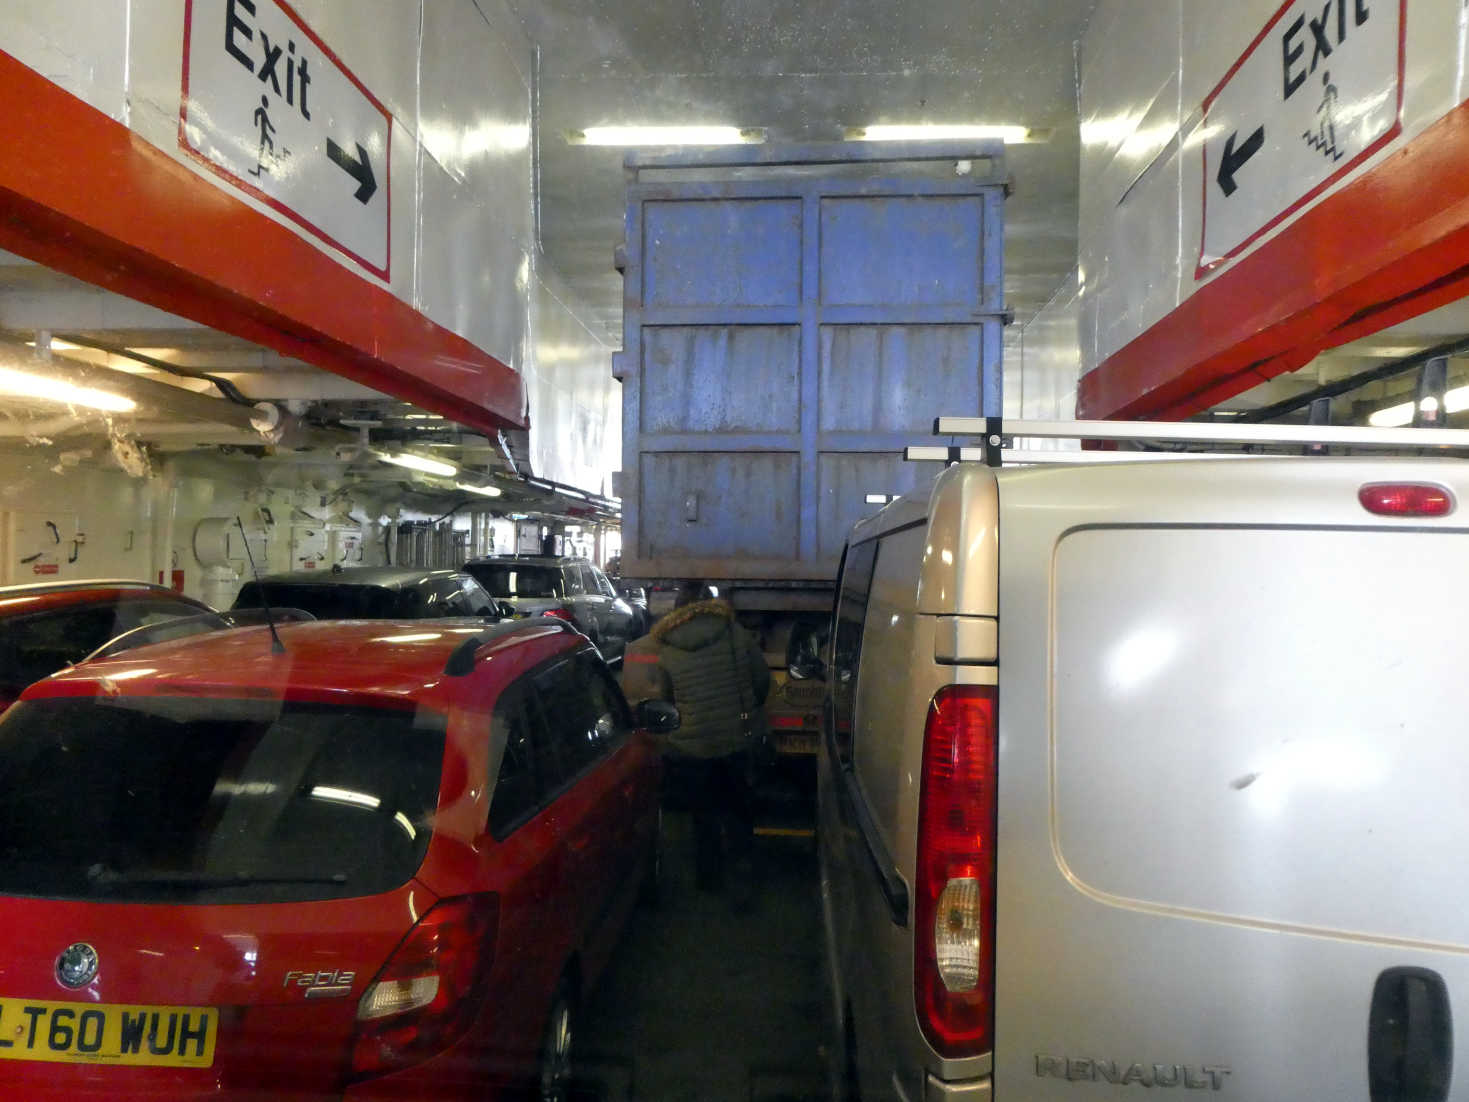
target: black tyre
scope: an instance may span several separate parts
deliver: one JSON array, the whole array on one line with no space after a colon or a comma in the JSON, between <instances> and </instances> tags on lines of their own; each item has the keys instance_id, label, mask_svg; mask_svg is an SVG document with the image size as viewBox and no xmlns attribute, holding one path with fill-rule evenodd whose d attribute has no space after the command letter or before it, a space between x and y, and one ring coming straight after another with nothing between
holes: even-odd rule
<instances>
[{"instance_id":1,"label":"black tyre","mask_svg":"<svg viewBox=\"0 0 1469 1102\"><path fill-rule=\"evenodd\" d=\"M536 1097L542 1102L569 1102L572 1073L572 1047L575 1034L575 1004L568 982L564 979L556 990L541 1047Z\"/></svg>"}]
</instances>

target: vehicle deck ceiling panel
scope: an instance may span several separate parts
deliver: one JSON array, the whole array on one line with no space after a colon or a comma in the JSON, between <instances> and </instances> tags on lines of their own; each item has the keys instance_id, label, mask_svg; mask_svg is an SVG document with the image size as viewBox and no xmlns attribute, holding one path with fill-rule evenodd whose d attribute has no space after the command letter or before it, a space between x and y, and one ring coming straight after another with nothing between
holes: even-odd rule
<instances>
[{"instance_id":1,"label":"vehicle deck ceiling panel","mask_svg":"<svg viewBox=\"0 0 1469 1102\"><path fill-rule=\"evenodd\" d=\"M1176 48L1147 48L1140 0L1103 0L1082 45L1081 113L1083 121L1080 245L1084 289L1081 357L1087 373L1078 399L1082 416L1186 416L1308 361L1320 351L1462 296L1464 287L1453 279L1465 252L1456 232L1469 230L1469 190L1461 171L1465 124L1461 123L1465 42L1456 5L1408 5L1403 17L1404 75L1399 136L1213 272L1198 278L1204 184L1198 131L1201 104L1280 7L1278 0L1255 0L1232 6L1168 4L1179 20ZM1152 95L1172 69L1176 76L1184 136L1176 170L1160 164L1140 178L1122 208L1116 207L1108 151L1088 142L1090 122L1135 121L1132 140L1140 149L1151 148L1151 136L1139 134ZM1130 205L1177 219L1178 252L1136 248ZM1100 317L1134 303L1148 304L1109 329ZM1383 303L1390 308L1343 327L1358 311ZM1171 301L1158 292L1170 282L1177 287ZM1353 62L1338 42L1342 66Z\"/></svg>"}]
</instances>

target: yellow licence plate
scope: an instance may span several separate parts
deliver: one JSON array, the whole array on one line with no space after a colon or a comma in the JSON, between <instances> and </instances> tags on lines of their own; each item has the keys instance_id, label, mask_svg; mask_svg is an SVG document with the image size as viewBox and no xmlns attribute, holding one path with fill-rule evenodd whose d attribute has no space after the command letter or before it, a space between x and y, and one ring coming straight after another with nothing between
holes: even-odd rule
<instances>
[{"instance_id":1,"label":"yellow licence plate","mask_svg":"<svg viewBox=\"0 0 1469 1102\"><path fill-rule=\"evenodd\" d=\"M782 734L775 737L775 749L780 753L791 754L816 754L818 749L818 736L815 732L798 734Z\"/></svg>"},{"instance_id":2,"label":"yellow licence plate","mask_svg":"<svg viewBox=\"0 0 1469 1102\"><path fill-rule=\"evenodd\" d=\"M0 1058L55 1062L155 1066L209 1067L213 1063L219 1016L214 1008L70 1003L0 998Z\"/></svg>"}]
</instances>

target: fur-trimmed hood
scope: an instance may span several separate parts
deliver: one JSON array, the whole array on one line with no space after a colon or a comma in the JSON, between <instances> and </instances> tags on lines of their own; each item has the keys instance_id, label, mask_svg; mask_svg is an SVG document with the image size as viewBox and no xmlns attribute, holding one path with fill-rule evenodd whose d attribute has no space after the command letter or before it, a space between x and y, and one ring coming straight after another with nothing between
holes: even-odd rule
<instances>
[{"instance_id":1,"label":"fur-trimmed hood","mask_svg":"<svg viewBox=\"0 0 1469 1102\"><path fill-rule=\"evenodd\" d=\"M656 643L677 647L682 650L697 650L726 632L735 619L732 605L724 599L716 598L693 603L673 610L653 625L649 634Z\"/></svg>"}]
</instances>

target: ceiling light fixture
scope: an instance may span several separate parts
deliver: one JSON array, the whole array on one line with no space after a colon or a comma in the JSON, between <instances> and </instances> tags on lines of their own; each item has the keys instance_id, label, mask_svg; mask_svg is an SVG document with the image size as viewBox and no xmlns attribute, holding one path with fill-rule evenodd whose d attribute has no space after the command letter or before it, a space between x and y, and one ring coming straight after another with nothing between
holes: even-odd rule
<instances>
[{"instance_id":1,"label":"ceiling light fixture","mask_svg":"<svg viewBox=\"0 0 1469 1102\"><path fill-rule=\"evenodd\" d=\"M1376 427L1404 427L1413 423L1415 412L1415 401L1408 401L1374 411L1368 418L1369 425ZM1446 391L1443 397L1443 412L1450 414L1462 412L1469 408L1469 384ZM1424 398L1419 406L1424 412L1436 412L1438 402L1432 395Z\"/></svg>"},{"instance_id":2,"label":"ceiling light fixture","mask_svg":"<svg viewBox=\"0 0 1469 1102\"><path fill-rule=\"evenodd\" d=\"M860 127L851 127L844 132L844 139L850 141L922 141L999 139L1008 144L1018 144L1050 141L1051 130L1014 125L954 124L876 124Z\"/></svg>"},{"instance_id":3,"label":"ceiling light fixture","mask_svg":"<svg viewBox=\"0 0 1469 1102\"><path fill-rule=\"evenodd\" d=\"M489 497L498 497L502 495L502 490L494 486L480 486L462 482L456 482L456 487L461 490L478 494Z\"/></svg>"},{"instance_id":4,"label":"ceiling light fixture","mask_svg":"<svg viewBox=\"0 0 1469 1102\"><path fill-rule=\"evenodd\" d=\"M458 474L459 468L452 464L406 452L404 453L378 453L378 458L385 462L425 473L447 477L452 477Z\"/></svg>"},{"instance_id":5,"label":"ceiling light fixture","mask_svg":"<svg viewBox=\"0 0 1469 1102\"><path fill-rule=\"evenodd\" d=\"M64 380L4 368L0 368L0 396L37 399L110 412L124 413L136 410L136 403L131 399L114 393L85 386L80 386Z\"/></svg>"},{"instance_id":6,"label":"ceiling light fixture","mask_svg":"<svg viewBox=\"0 0 1469 1102\"><path fill-rule=\"evenodd\" d=\"M629 126L604 126L566 131L565 138L570 145L615 146L700 145L756 144L766 141L764 128L742 128L730 126L696 125L657 126L651 125L633 125Z\"/></svg>"}]
</instances>

